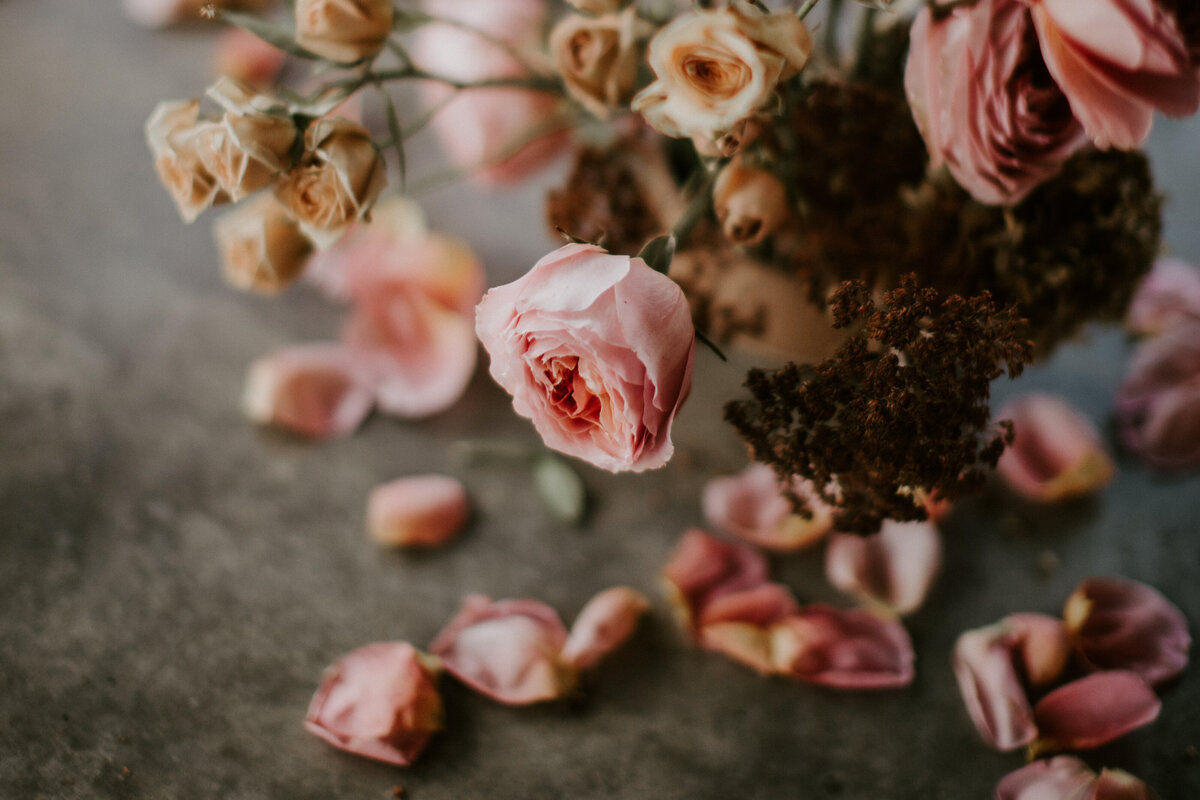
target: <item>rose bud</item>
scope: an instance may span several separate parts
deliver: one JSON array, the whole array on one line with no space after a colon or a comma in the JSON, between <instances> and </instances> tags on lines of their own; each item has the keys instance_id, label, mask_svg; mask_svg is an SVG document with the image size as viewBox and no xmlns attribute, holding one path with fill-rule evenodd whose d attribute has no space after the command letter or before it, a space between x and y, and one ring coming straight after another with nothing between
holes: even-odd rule
<instances>
[{"instance_id":1,"label":"rose bud","mask_svg":"<svg viewBox=\"0 0 1200 800\"><path fill-rule=\"evenodd\" d=\"M461 530L469 514L469 506L465 489L461 482L452 477L433 474L400 478L377 487L369 495L367 507L367 529L372 539L384 545L401 546L435 547L451 539Z\"/></svg>"},{"instance_id":2,"label":"rose bud","mask_svg":"<svg viewBox=\"0 0 1200 800\"><path fill-rule=\"evenodd\" d=\"M820 499L807 481L794 480L794 488L809 505L811 519L795 513L790 500L783 496L779 481L772 468L755 461L739 475L713 478L705 485L702 496L703 513L709 524L761 547L779 551L791 551L809 546L824 537L832 527L832 510Z\"/></svg>"},{"instance_id":3,"label":"rose bud","mask_svg":"<svg viewBox=\"0 0 1200 800\"><path fill-rule=\"evenodd\" d=\"M762 554L750 547L725 543L694 527L682 536L663 571L663 577L671 593L673 604L689 630L697 634L701 616L709 605L722 596L758 588L767 583L767 563Z\"/></svg>"},{"instance_id":4,"label":"rose bud","mask_svg":"<svg viewBox=\"0 0 1200 800\"><path fill-rule=\"evenodd\" d=\"M773 174L765 170L747 167L735 158L719 174L713 188L713 202L716 216L727 239L739 245L755 246L775 232L787 219L789 210L786 191L781 181Z\"/></svg>"},{"instance_id":5,"label":"rose bud","mask_svg":"<svg viewBox=\"0 0 1200 800\"><path fill-rule=\"evenodd\" d=\"M224 276L229 283L239 289L273 295L287 287L302 271L312 246L272 194L263 193L217 218L214 224L214 234L220 254Z\"/></svg>"},{"instance_id":6,"label":"rose bud","mask_svg":"<svg viewBox=\"0 0 1200 800\"><path fill-rule=\"evenodd\" d=\"M213 56L213 70L216 75L229 77L254 87L263 88L269 87L278 76L283 67L286 57L284 52L244 28L231 25L218 36Z\"/></svg>"},{"instance_id":7,"label":"rose bud","mask_svg":"<svg viewBox=\"0 0 1200 800\"><path fill-rule=\"evenodd\" d=\"M1068 499L1095 491L1110 483L1114 473L1114 465L1102 446L1099 434L1087 419L1060 398L1044 394L1027 394L1010 401L997 414L997 419L1012 419L1015 437L1013 443L1006 448L997 465L997 472L1013 490L1031 500L1050 503Z\"/></svg>"},{"instance_id":8,"label":"rose bud","mask_svg":"<svg viewBox=\"0 0 1200 800\"><path fill-rule=\"evenodd\" d=\"M640 593L628 587L618 586L603 591L591 598L580 612L572 626L560 655L564 662L580 670L592 667L611 652L621 646L633 633L641 616L650 607L647 599Z\"/></svg>"},{"instance_id":9,"label":"rose bud","mask_svg":"<svg viewBox=\"0 0 1200 800\"><path fill-rule=\"evenodd\" d=\"M996 787L995 800L1155 800L1156 796L1144 782L1124 771L1104 769L1098 776L1081 760L1073 756L1058 756L1050 759L1035 762L1006 775Z\"/></svg>"},{"instance_id":10,"label":"rose bud","mask_svg":"<svg viewBox=\"0 0 1200 800\"><path fill-rule=\"evenodd\" d=\"M215 127L215 123L198 121L199 100L185 101L164 101L157 106L146 124L146 137L154 159L154 166L161 182L171 195L182 218L189 224L211 205L227 202L228 198L220 189L216 179L202 162L198 145L199 136L209 129Z\"/></svg>"},{"instance_id":11,"label":"rose bud","mask_svg":"<svg viewBox=\"0 0 1200 800\"><path fill-rule=\"evenodd\" d=\"M647 37L654 28L638 16L632 6L619 15L613 14L597 18L572 15L561 20L551 32L549 43L550 50L568 93L594 115L607 120L612 109L626 105L632 93L641 56L639 42Z\"/></svg>"},{"instance_id":12,"label":"rose bud","mask_svg":"<svg viewBox=\"0 0 1200 800\"><path fill-rule=\"evenodd\" d=\"M250 88L229 78L222 78L206 91L208 96L226 110L218 124L208 126L197 136L200 157L206 168L216 179L222 190L235 202L272 183L278 174L288 168L291 149L297 135L296 128L289 117L281 113L270 113L264 110L272 105L273 99L263 95L256 96Z\"/></svg>"},{"instance_id":13,"label":"rose bud","mask_svg":"<svg viewBox=\"0 0 1200 800\"><path fill-rule=\"evenodd\" d=\"M1180 470L1200 466L1200 333L1200 319L1179 322L1158 336L1143 342L1133 354L1115 400L1115 413L1123 445L1153 467L1164 470Z\"/></svg>"},{"instance_id":14,"label":"rose bud","mask_svg":"<svg viewBox=\"0 0 1200 800\"><path fill-rule=\"evenodd\" d=\"M1200 80L1190 59L1188 47L1172 15L1158 2L1131 3L1126 0L1097 0L1081 5L1060 0L1023 0L1031 9L1033 22L1049 74L1068 99L1074 114L1098 148L1135 149L1149 136L1154 109L1176 117L1190 116L1200 108Z\"/></svg>"},{"instance_id":15,"label":"rose bud","mask_svg":"<svg viewBox=\"0 0 1200 800\"><path fill-rule=\"evenodd\" d=\"M661 467L672 457L671 424L690 391L694 354L694 329L686 299L678 285L637 258L613 255L594 245L569 244L547 255L520 279L489 291L477 308L476 333L491 357L490 374L512 396L515 412L530 419L548 447L610 471L640 471Z\"/></svg>"},{"instance_id":16,"label":"rose bud","mask_svg":"<svg viewBox=\"0 0 1200 800\"><path fill-rule=\"evenodd\" d=\"M889 520L884 522L880 532L867 537L835 533L826 547L825 576L835 588L869 602L876 603L899 615L911 613L920 607L941 566L941 539L936 527L930 522L899 523Z\"/></svg>"},{"instance_id":17,"label":"rose bud","mask_svg":"<svg viewBox=\"0 0 1200 800\"><path fill-rule=\"evenodd\" d=\"M405 641L369 644L342 656L326 673L310 704L305 721L308 730L338 748L362 756L402 766L411 764L420 754L433 734L443 728L443 706L436 684L439 668L434 660L422 654Z\"/></svg>"},{"instance_id":18,"label":"rose bud","mask_svg":"<svg viewBox=\"0 0 1200 800\"><path fill-rule=\"evenodd\" d=\"M1159 334L1177 321L1200 318L1200 268L1176 258L1159 258L1155 262L1151 272L1141 281L1127 310L1125 322L1129 329L1138 334Z\"/></svg>"},{"instance_id":19,"label":"rose bud","mask_svg":"<svg viewBox=\"0 0 1200 800\"><path fill-rule=\"evenodd\" d=\"M339 344L315 344L285 348L254 362L249 370L242 402L244 413L255 422L274 425L304 436L319 438L350 435L359 427L372 407L374 387L370 371L359 354Z\"/></svg>"},{"instance_id":20,"label":"rose bud","mask_svg":"<svg viewBox=\"0 0 1200 800\"><path fill-rule=\"evenodd\" d=\"M699 641L702 647L721 653L752 668L761 674L773 674L776 670L774 626L799 612L798 605L788 588L775 583L765 583L759 586L718 596L704 607L698 621Z\"/></svg>"},{"instance_id":21,"label":"rose bud","mask_svg":"<svg viewBox=\"0 0 1200 800\"><path fill-rule=\"evenodd\" d=\"M912 644L905 629L898 622L883 620L868 612L860 610L845 611L822 605L810 605L774 625L771 630L772 642L771 649L776 671L786 677L839 689L880 689L901 687L910 684L914 677Z\"/></svg>"},{"instance_id":22,"label":"rose bud","mask_svg":"<svg viewBox=\"0 0 1200 800\"><path fill-rule=\"evenodd\" d=\"M394 12L391 0L295 0L295 40L301 47L328 60L344 64L353 63L374 55L382 48L392 30Z\"/></svg>"},{"instance_id":23,"label":"rose bud","mask_svg":"<svg viewBox=\"0 0 1200 800\"><path fill-rule=\"evenodd\" d=\"M1091 667L1101 670L1128 670L1138 674L1149 683L1156 686L1175 677L1187 667L1190 644L1187 622L1180 610L1152 587L1132 580L1101 576L1083 581L1066 601L1063 612L1066 628L1078 650Z\"/></svg>"},{"instance_id":24,"label":"rose bud","mask_svg":"<svg viewBox=\"0 0 1200 800\"><path fill-rule=\"evenodd\" d=\"M1092 674L1055 689L1040 700L1034 708L1038 739L1029 746L1033 755L1060 750L1079 750L1099 747L1155 720L1161 710L1161 703L1147 683L1135 673L1127 671L1106 671Z\"/></svg>"},{"instance_id":25,"label":"rose bud","mask_svg":"<svg viewBox=\"0 0 1200 800\"><path fill-rule=\"evenodd\" d=\"M494 601L480 595L472 595L465 599L459 612L435 638L429 650L442 658L446 669L463 683L489 697L505 704L522 705L556 699L566 694L576 683L575 669L559 658L568 634L557 614L540 602L522 599Z\"/></svg>"},{"instance_id":26,"label":"rose bud","mask_svg":"<svg viewBox=\"0 0 1200 800\"><path fill-rule=\"evenodd\" d=\"M365 217L386 183L385 164L365 128L348 120L334 117L323 117L310 124L305 134L305 154L302 161L282 176L274 187L276 196L297 220L302 230L321 248L328 247L354 223Z\"/></svg>"}]
</instances>

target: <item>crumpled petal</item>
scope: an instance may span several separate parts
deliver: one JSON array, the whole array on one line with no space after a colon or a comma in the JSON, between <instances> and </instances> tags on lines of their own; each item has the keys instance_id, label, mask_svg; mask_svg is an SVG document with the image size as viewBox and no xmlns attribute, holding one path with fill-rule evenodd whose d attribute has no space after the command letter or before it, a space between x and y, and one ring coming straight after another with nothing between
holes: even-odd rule
<instances>
[{"instance_id":1,"label":"crumpled petal","mask_svg":"<svg viewBox=\"0 0 1200 800\"><path fill-rule=\"evenodd\" d=\"M404 477L376 487L369 496L367 507L367 526L370 536L376 541L386 545L431 547L439 545L454 537L461 529L469 514L469 506L465 489L461 481L448 476L431 474Z\"/></svg>"},{"instance_id":2,"label":"crumpled petal","mask_svg":"<svg viewBox=\"0 0 1200 800\"><path fill-rule=\"evenodd\" d=\"M1098 777L1083 761L1073 756L1058 756L1053 758L1032 763L1005 776L997 785L994 800L1086 800L1094 795L1090 793Z\"/></svg>"},{"instance_id":3,"label":"crumpled petal","mask_svg":"<svg viewBox=\"0 0 1200 800\"><path fill-rule=\"evenodd\" d=\"M1062 399L1048 394L1032 393L1016 398L1005 405L995 417L1013 421L1015 439L1002 455L997 466L997 472L1013 490L1029 499L1040 502L1054 502L1089 493L1107 485L1116 470L1104 449L1098 433L1088 420Z\"/></svg>"},{"instance_id":4,"label":"crumpled petal","mask_svg":"<svg viewBox=\"0 0 1200 800\"><path fill-rule=\"evenodd\" d=\"M630 587L616 586L601 592L588 601L574 622L561 652L561 660L577 669L588 669L624 643L634 631L641 616L650 606L645 596Z\"/></svg>"},{"instance_id":5,"label":"crumpled petal","mask_svg":"<svg viewBox=\"0 0 1200 800\"><path fill-rule=\"evenodd\" d=\"M1158 685L1180 674L1187 666L1191 641L1185 617L1179 609L1152 587L1128 579L1113 577L1100 577L1084 580L1067 599L1063 613L1066 627L1077 649L1095 670L1128 670L1138 674L1151 685Z\"/></svg>"},{"instance_id":6,"label":"crumpled petal","mask_svg":"<svg viewBox=\"0 0 1200 800\"><path fill-rule=\"evenodd\" d=\"M825 563L825 576L835 588L869 602L880 604L897 614L908 614L920 607L941 566L941 539L936 527L930 522L899 523L886 520L878 533L867 537L848 534L834 534L827 545Z\"/></svg>"},{"instance_id":7,"label":"crumpled petal","mask_svg":"<svg viewBox=\"0 0 1200 800\"><path fill-rule=\"evenodd\" d=\"M752 668L762 674L773 674L777 668L773 651L774 641L772 627L800 611L789 589L779 584L765 583L756 587L721 595L708 604L701 613L699 624L699 642L702 647L721 653Z\"/></svg>"},{"instance_id":8,"label":"crumpled petal","mask_svg":"<svg viewBox=\"0 0 1200 800\"><path fill-rule=\"evenodd\" d=\"M690 631L697 635L699 622L706 607L721 596L757 588L767 582L767 563L762 554L750 547L722 542L701 530L692 528L682 536L663 572L663 576L671 591L673 603Z\"/></svg>"},{"instance_id":9,"label":"crumpled petal","mask_svg":"<svg viewBox=\"0 0 1200 800\"><path fill-rule=\"evenodd\" d=\"M404 641L368 644L343 656L327 670L321 685L313 697L305 719L305 728L339 749L393 764L408 765L418 757L433 733L442 729L443 711L441 698L436 686L437 668L430 659Z\"/></svg>"},{"instance_id":10,"label":"crumpled petal","mask_svg":"<svg viewBox=\"0 0 1200 800\"><path fill-rule=\"evenodd\" d=\"M465 599L458 613L436 637L430 647L430 652L442 658L445 668L460 681L490 698L509 705L524 705L560 698L572 689L576 680L575 670L559 658L567 639L567 632L556 612L540 602L524 599L492 601L483 595L471 595Z\"/></svg>"},{"instance_id":11,"label":"crumpled petal","mask_svg":"<svg viewBox=\"0 0 1200 800\"><path fill-rule=\"evenodd\" d=\"M1099 747L1155 720L1161 708L1161 702L1146 682L1137 673L1115 670L1095 673L1055 689L1040 700L1034 709L1038 738L1030 747L1035 754L1059 750L1078 750Z\"/></svg>"},{"instance_id":12,"label":"crumpled petal","mask_svg":"<svg viewBox=\"0 0 1200 800\"><path fill-rule=\"evenodd\" d=\"M1200 319L1200 268L1176 258L1159 258L1148 275L1142 280L1131 301L1126 314L1126 326L1134 332L1142 334L1158 334L1174 323L1186 319Z\"/></svg>"},{"instance_id":13,"label":"crumpled petal","mask_svg":"<svg viewBox=\"0 0 1200 800\"><path fill-rule=\"evenodd\" d=\"M703 513L709 524L761 547L778 551L796 550L815 543L832 529L832 510L820 499L807 481L796 481L795 488L808 503L813 516L809 520L795 513L789 500L782 495L778 479L771 467L755 461L738 475L714 477L704 487L702 498Z\"/></svg>"},{"instance_id":14,"label":"crumpled petal","mask_svg":"<svg viewBox=\"0 0 1200 800\"><path fill-rule=\"evenodd\" d=\"M1123 444L1149 465L1162 470L1179 470L1200 466L1200 320L1179 320L1161 334L1142 343L1131 358L1115 400L1115 415Z\"/></svg>"},{"instance_id":15,"label":"crumpled petal","mask_svg":"<svg viewBox=\"0 0 1200 800\"><path fill-rule=\"evenodd\" d=\"M776 671L786 677L839 689L880 689L906 686L912 682L914 654L908 634L899 622L882 619L864 610L841 610L822 605L809 605L773 626L771 651Z\"/></svg>"},{"instance_id":16,"label":"crumpled petal","mask_svg":"<svg viewBox=\"0 0 1200 800\"><path fill-rule=\"evenodd\" d=\"M374 382L370 366L352 349L333 343L322 343L287 347L255 361L249 370L242 403L245 414L256 422L278 426L302 435L315 438L350 435L359 427L371 409L374 398Z\"/></svg>"}]
</instances>

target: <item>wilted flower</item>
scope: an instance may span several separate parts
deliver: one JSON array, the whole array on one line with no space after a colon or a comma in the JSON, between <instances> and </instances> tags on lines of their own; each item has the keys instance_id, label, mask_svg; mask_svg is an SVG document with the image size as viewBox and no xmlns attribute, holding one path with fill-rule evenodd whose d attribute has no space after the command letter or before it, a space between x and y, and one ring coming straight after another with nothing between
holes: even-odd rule
<instances>
[{"instance_id":1,"label":"wilted flower","mask_svg":"<svg viewBox=\"0 0 1200 800\"><path fill-rule=\"evenodd\" d=\"M786 190L779 178L769 171L744 165L739 158L734 158L719 174L713 186L712 196L715 214L727 239L739 245L755 246L775 232L787 219L790 212Z\"/></svg>"},{"instance_id":2,"label":"wilted flower","mask_svg":"<svg viewBox=\"0 0 1200 800\"><path fill-rule=\"evenodd\" d=\"M358 353L345 346L331 343L288 347L259 359L251 365L247 378L242 403L246 416L258 423L275 425L305 436L316 438L350 435L359 427L373 405L374 384L369 367Z\"/></svg>"},{"instance_id":3,"label":"wilted flower","mask_svg":"<svg viewBox=\"0 0 1200 800\"><path fill-rule=\"evenodd\" d=\"M1098 776L1081 760L1073 756L1057 756L1050 759L1035 762L1006 775L998 784L995 791L995 800L1154 800L1155 795L1143 781L1124 771L1103 769Z\"/></svg>"},{"instance_id":4,"label":"wilted flower","mask_svg":"<svg viewBox=\"0 0 1200 800\"><path fill-rule=\"evenodd\" d=\"M1002 455L997 465L997 472L1011 488L1029 499L1042 502L1056 502L1092 492L1106 485L1113 477L1114 467L1102 444L1098 433L1088 420L1063 400L1051 395L1032 393L1015 398L997 412L996 419L1007 419L1013 422L1015 438Z\"/></svg>"},{"instance_id":5,"label":"wilted flower","mask_svg":"<svg viewBox=\"0 0 1200 800\"><path fill-rule=\"evenodd\" d=\"M283 291L301 272L312 247L299 228L270 192L264 192L218 218L214 224L214 234L220 253L224 277L232 285L243 290L271 294Z\"/></svg>"},{"instance_id":6,"label":"wilted flower","mask_svg":"<svg viewBox=\"0 0 1200 800\"><path fill-rule=\"evenodd\" d=\"M899 523L889 520L883 523L880 532L867 536L835 533L828 543L825 556L825 575L835 588L870 602L881 605L897 614L908 614L919 608L941 567L941 539L936 527L930 522Z\"/></svg>"},{"instance_id":7,"label":"wilted flower","mask_svg":"<svg viewBox=\"0 0 1200 800\"><path fill-rule=\"evenodd\" d=\"M161 182L171 195L182 218L189 223L213 204L226 202L228 198L220 189L216 177L207 169L200 156L199 137L205 130L215 127L215 122L199 123L199 100L184 101L166 101L159 103L146 124L145 134L154 159L154 166Z\"/></svg>"},{"instance_id":8,"label":"wilted flower","mask_svg":"<svg viewBox=\"0 0 1200 800\"><path fill-rule=\"evenodd\" d=\"M1142 343L1132 356L1115 400L1115 412L1122 443L1152 466L1162 469L1184 469L1200 466L1200 320L1186 320L1172 326L1161 334Z\"/></svg>"},{"instance_id":9,"label":"wilted flower","mask_svg":"<svg viewBox=\"0 0 1200 800\"><path fill-rule=\"evenodd\" d=\"M561 659L577 669L589 669L626 641L635 629L641 616L649 607L648 601L641 593L626 586L617 586L602 591L589 600L574 621L560 655Z\"/></svg>"},{"instance_id":10,"label":"wilted flower","mask_svg":"<svg viewBox=\"0 0 1200 800\"><path fill-rule=\"evenodd\" d=\"M1078 750L1099 747L1155 720L1161 708L1161 703L1147 683L1135 673L1127 671L1106 671L1092 674L1055 689L1040 700L1034 709L1038 740L1031 744L1031 752L1038 754L1061 750Z\"/></svg>"},{"instance_id":11,"label":"wilted flower","mask_svg":"<svg viewBox=\"0 0 1200 800\"><path fill-rule=\"evenodd\" d=\"M1176 258L1158 258L1148 276L1143 279L1130 302L1126 316L1126 324L1133 332L1144 334L1158 334L1177 322L1200 319L1200 268Z\"/></svg>"},{"instance_id":12,"label":"wilted flower","mask_svg":"<svg viewBox=\"0 0 1200 800\"><path fill-rule=\"evenodd\" d=\"M618 15L612 14L601 17L569 16L561 20L552 31L549 42L550 50L568 93L598 118L607 118L612 110L626 104L631 96L640 60L640 43L652 29L649 23L639 18L634 8L630 8Z\"/></svg>"},{"instance_id":13,"label":"wilted flower","mask_svg":"<svg viewBox=\"0 0 1200 800\"><path fill-rule=\"evenodd\" d=\"M778 478L770 467L754 461L740 475L716 477L708 481L703 490L702 505L706 520L712 525L738 537L764 548L782 551L800 549L816 542L826 535L832 527L832 513L805 481L795 480L792 488L799 492L809 504L813 516L808 519L794 512L791 502L784 496Z\"/></svg>"},{"instance_id":14,"label":"wilted flower","mask_svg":"<svg viewBox=\"0 0 1200 800\"><path fill-rule=\"evenodd\" d=\"M394 12L391 0L295 0L296 43L317 55L338 63L352 63L373 55L381 49L391 32Z\"/></svg>"},{"instance_id":15,"label":"wilted flower","mask_svg":"<svg viewBox=\"0 0 1200 800\"><path fill-rule=\"evenodd\" d=\"M222 118L215 124L205 126L197 134L197 145L199 156L208 172L214 176L222 190L235 202L272 183L278 175L289 167L289 155L298 132L290 117L282 113L272 113L272 99L263 95L255 95L252 89L229 78L221 78L206 93L225 110Z\"/></svg>"},{"instance_id":16,"label":"wilted flower","mask_svg":"<svg viewBox=\"0 0 1200 800\"><path fill-rule=\"evenodd\" d=\"M460 481L448 476L431 474L400 478L377 487L369 495L367 507L367 530L374 540L384 545L430 547L439 545L458 535L470 512L465 488Z\"/></svg>"}]
</instances>

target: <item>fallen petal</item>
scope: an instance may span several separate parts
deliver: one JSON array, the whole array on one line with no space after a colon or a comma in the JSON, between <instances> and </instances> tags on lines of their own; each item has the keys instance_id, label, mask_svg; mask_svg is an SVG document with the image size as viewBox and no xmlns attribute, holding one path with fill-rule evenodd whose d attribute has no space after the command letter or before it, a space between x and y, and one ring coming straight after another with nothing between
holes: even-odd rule
<instances>
[{"instance_id":1,"label":"fallen petal","mask_svg":"<svg viewBox=\"0 0 1200 800\"><path fill-rule=\"evenodd\" d=\"M1009 402L996 415L997 419L1008 419L1013 422L1015 439L1000 458L996 471L1012 489L1029 499L1040 502L1055 502L1089 493L1107 485L1114 473L1112 461L1104 450L1095 428L1072 407L1059 398L1044 394L1027 394Z\"/></svg>"},{"instance_id":2,"label":"fallen petal","mask_svg":"<svg viewBox=\"0 0 1200 800\"><path fill-rule=\"evenodd\" d=\"M767 582L767 563L762 554L753 548L723 542L700 530L692 528L682 536L662 574L672 594L672 600L686 627L694 634L698 634L698 621L706 606L721 596L759 587Z\"/></svg>"},{"instance_id":3,"label":"fallen petal","mask_svg":"<svg viewBox=\"0 0 1200 800\"><path fill-rule=\"evenodd\" d=\"M901 687L912 683L914 655L909 637L902 625L894 620L884 620L864 610L841 610L821 605L809 605L771 628L772 659L777 672L791 678L839 689L876 689Z\"/></svg>"},{"instance_id":4,"label":"fallen petal","mask_svg":"<svg viewBox=\"0 0 1200 800\"><path fill-rule=\"evenodd\" d=\"M417 758L433 733L442 729L443 714L442 701L436 686L437 671L430 660L405 641L369 644L345 655L329 668L311 702L305 720L305 728L339 749L393 764L408 765Z\"/></svg>"},{"instance_id":5,"label":"fallen petal","mask_svg":"<svg viewBox=\"0 0 1200 800\"><path fill-rule=\"evenodd\" d=\"M1159 258L1138 287L1130 303L1126 316L1126 326L1136 333L1145 334L1158 334L1174 323L1182 319L1200 319L1200 268L1176 258Z\"/></svg>"},{"instance_id":6,"label":"fallen petal","mask_svg":"<svg viewBox=\"0 0 1200 800\"><path fill-rule=\"evenodd\" d=\"M1033 741L1037 734L1032 710L1014 663L1012 632L1005 620L993 625L964 632L957 640L953 655L953 666L958 685L970 718L986 743L1001 751L1013 750Z\"/></svg>"},{"instance_id":7,"label":"fallen petal","mask_svg":"<svg viewBox=\"0 0 1200 800\"><path fill-rule=\"evenodd\" d=\"M1080 653L1095 670L1128 670L1138 674L1151 685L1158 685L1178 675L1187 667L1190 638L1185 617L1179 609L1152 587L1128 579L1113 577L1099 577L1083 581L1066 601L1063 614L1067 629Z\"/></svg>"},{"instance_id":8,"label":"fallen petal","mask_svg":"<svg viewBox=\"0 0 1200 800\"><path fill-rule=\"evenodd\" d=\"M936 527L930 522L899 523L886 520L879 533L866 537L847 534L834 534L827 545L825 563L826 577L835 588L864 600L882 605L899 615L908 614L920 607L941 566L941 539Z\"/></svg>"},{"instance_id":9,"label":"fallen petal","mask_svg":"<svg viewBox=\"0 0 1200 800\"><path fill-rule=\"evenodd\" d=\"M1038 702L1034 709L1038 738L1029 748L1035 754L1066 749L1077 750L1095 748L1156 720L1162 704L1147 683L1135 673L1127 671L1107 671L1095 673L1067 684L1049 693Z\"/></svg>"},{"instance_id":10,"label":"fallen petal","mask_svg":"<svg viewBox=\"0 0 1200 800\"><path fill-rule=\"evenodd\" d=\"M367 508L367 525L370 536L382 545L436 547L454 537L461 529L469 514L469 506L465 489L461 482L451 477L433 474L400 478L375 488L369 496Z\"/></svg>"},{"instance_id":11,"label":"fallen petal","mask_svg":"<svg viewBox=\"0 0 1200 800\"><path fill-rule=\"evenodd\" d=\"M1131 774L1122 770L1115 770L1103 769L1096 783L1092 794L1088 800L1157 800L1157 796L1149 786L1139 779Z\"/></svg>"},{"instance_id":12,"label":"fallen petal","mask_svg":"<svg viewBox=\"0 0 1200 800\"><path fill-rule=\"evenodd\" d=\"M1071 649L1066 629L1061 620L1043 614L1027 612L1011 614L1003 622L1008 628L1011 642L1027 681L1034 686L1043 686L1057 679L1067 664Z\"/></svg>"},{"instance_id":13,"label":"fallen petal","mask_svg":"<svg viewBox=\"0 0 1200 800\"><path fill-rule=\"evenodd\" d=\"M331 343L288 347L255 361L249 369L242 403L245 414L255 422L273 425L313 438L350 435L359 427L372 407L375 391L369 367L355 351L341 345Z\"/></svg>"},{"instance_id":14,"label":"fallen petal","mask_svg":"<svg viewBox=\"0 0 1200 800\"><path fill-rule=\"evenodd\" d=\"M705 606L699 618L699 642L703 648L723 653L765 675L776 671L771 651L773 626L798 612L799 608L789 589L779 584L767 583L754 588L721 595Z\"/></svg>"},{"instance_id":15,"label":"fallen petal","mask_svg":"<svg viewBox=\"0 0 1200 800\"><path fill-rule=\"evenodd\" d=\"M1098 776L1081 760L1073 756L1058 756L1053 758L1034 762L1005 776L997 785L995 792L995 800L1087 800L1094 796L1089 793Z\"/></svg>"},{"instance_id":16,"label":"fallen petal","mask_svg":"<svg viewBox=\"0 0 1200 800\"><path fill-rule=\"evenodd\" d=\"M813 517L807 518L795 513L789 500L782 495L778 478L770 467L755 461L739 475L717 477L707 483L702 494L702 507L706 519L711 525L759 546L778 551L796 550L814 543L828 533L832 526L832 510L816 495L808 481L796 481L795 489L809 504Z\"/></svg>"},{"instance_id":17,"label":"fallen petal","mask_svg":"<svg viewBox=\"0 0 1200 800\"><path fill-rule=\"evenodd\" d=\"M1143 342L1132 355L1115 400L1115 415L1123 444L1152 467L1165 470L1180 470L1200 466L1200 319L1180 321L1157 336Z\"/></svg>"},{"instance_id":18,"label":"fallen petal","mask_svg":"<svg viewBox=\"0 0 1200 800\"><path fill-rule=\"evenodd\" d=\"M626 586L617 586L603 591L592 598L580 612L573 625L561 653L562 660L577 669L588 669L624 643L634 631L641 616L649 607L649 601L639 592Z\"/></svg>"}]
</instances>

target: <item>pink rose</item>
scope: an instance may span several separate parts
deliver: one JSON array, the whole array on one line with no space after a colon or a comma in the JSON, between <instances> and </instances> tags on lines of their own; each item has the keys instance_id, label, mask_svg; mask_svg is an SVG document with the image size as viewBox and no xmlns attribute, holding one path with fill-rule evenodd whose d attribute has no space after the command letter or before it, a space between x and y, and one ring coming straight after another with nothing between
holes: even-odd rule
<instances>
[{"instance_id":1,"label":"pink rose","mask_svg":"<svg viewBox=\"0 0 1200 800\"><path fill-rule=\"evenodd\" d=\"M1033 40L1029 11L1020 0L981 0L973 5L958 7L939 20L928 6L921 11L913 27L905 78L906 89L916 122L929 149L932 167L944 163L958 182L978 201L987 204L1016 204L1040 183L1056 174L1064 161L1086 142L1082 128L1072 115L1066 97L1049 78Z\"/></svg>"},{"instance_id":2,"label":"pink rose","mask_svg":"<svg viewBox=\"0 0 1200 800\"><path fill-rule=\"evenodd\" d=\"M673 281L651 269L642 259L609 254L597 246L569 244L544 257L518 281L490 290L477 308L476 333L491 357L490 373L513 396L516 413L531 419L547 446L611 471L640 471L664 466L673 452L670 428L690 389L694 355L694 330L684 294Z\"/></svg>"}]
</instances>

